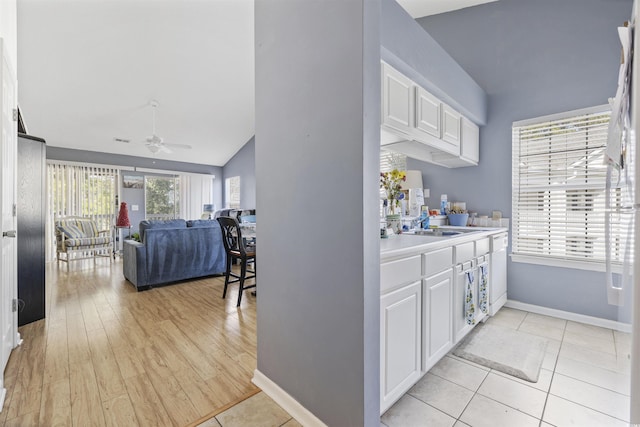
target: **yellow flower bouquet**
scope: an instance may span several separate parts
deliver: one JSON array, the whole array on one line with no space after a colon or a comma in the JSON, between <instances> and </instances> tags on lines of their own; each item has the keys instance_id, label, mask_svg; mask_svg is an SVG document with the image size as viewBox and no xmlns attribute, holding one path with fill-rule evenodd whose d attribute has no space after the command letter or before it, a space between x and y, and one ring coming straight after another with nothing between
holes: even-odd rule
<instances>
[{"instance_id":1,"label":"yellow flower bouquet","mask_svg":"<svg viewBox=\"0 0 640 427\"><path fill-rule=\"evenodd\" d=\"M404 194L401 189L401 183L406 181L406 172L395 169L389 172L380 172L380 187L385 190L391 214L395 214L395 210L400 204L400 200L404 199Z\"/></svg>"}]
</instances>

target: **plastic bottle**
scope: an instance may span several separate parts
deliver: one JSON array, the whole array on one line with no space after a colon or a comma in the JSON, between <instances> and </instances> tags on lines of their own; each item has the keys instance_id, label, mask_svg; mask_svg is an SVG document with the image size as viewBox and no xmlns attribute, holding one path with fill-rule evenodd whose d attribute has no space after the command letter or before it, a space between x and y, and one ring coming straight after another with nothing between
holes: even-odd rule
<instances>
[{"instance_id":1,"label":"plastic bottle","mask_svg":"<svg viewBox=\"0 0 640 427\"><path fill-rule=\"evenodd\" d=\"M446 194L442 194L441 196L440 213L441 215L445 215L447 214L446 210L447 206L447 196Z\"/></svg>"},{"instance_id":2,"label":"plastic bottle","mask_svg":"<svg viewBox=\"0 0 640 427\"><path fill-rule=\"evenodd\" d=\"M420 224L422 225L422 228L426 230L429 229L429 217L428 206L423 205L421 208Z\"/></svg>"}]
</instances>

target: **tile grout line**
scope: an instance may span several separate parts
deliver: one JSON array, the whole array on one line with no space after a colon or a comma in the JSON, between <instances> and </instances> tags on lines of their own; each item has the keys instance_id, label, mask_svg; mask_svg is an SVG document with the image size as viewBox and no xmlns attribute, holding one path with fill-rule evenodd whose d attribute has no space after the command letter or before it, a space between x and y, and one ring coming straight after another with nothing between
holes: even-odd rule
<instances>
[{"instance_id":1,"label":"tile grout line","mask_svg":"<svg viewBox=\"0 0 640 427\"><path fill-rule=\"evenodd\" d=\"M566 320L565 322L562 335L562 339L560 341L560 347L556 356L555 361L552 372L548 390L547 390L542 412L540 419L540 425L541 427L544 421L545 423L544 418L548 401L551 394L551 387L552 387L561 351L562 351L562 346L564 342L564 339L567 328L568 323Z\"/></svg>"},{"instance_id":2,"label":"tile grout line","mask_svg":"<svg viewBox=\"0 0 640 427\"><path fill-rule=\"evenodd\" d=\"M463 423L465 422L460 419L461 418L471 403L478 393L478 391L489 375L493 369L490 369L487 373L478 387L469 401L460 414L456 421L459 421Z\"/></svg>"}]
</instances>

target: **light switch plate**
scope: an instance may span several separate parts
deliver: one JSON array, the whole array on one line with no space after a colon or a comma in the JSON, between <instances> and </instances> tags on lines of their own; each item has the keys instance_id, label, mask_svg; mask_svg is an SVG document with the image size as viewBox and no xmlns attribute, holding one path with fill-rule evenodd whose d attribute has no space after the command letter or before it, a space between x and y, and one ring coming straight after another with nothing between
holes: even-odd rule
<instances>
[{"instance_id":1,"label":"light switch plate","mask_svg":"<svg viewBox=\"0 0 640 427\"><path fill-rule=\"evenodd\" d=\"M139 206L137 205L131 205L131 210L133 211L137 211L139 210Z\"/></svg>"}]
</instances>

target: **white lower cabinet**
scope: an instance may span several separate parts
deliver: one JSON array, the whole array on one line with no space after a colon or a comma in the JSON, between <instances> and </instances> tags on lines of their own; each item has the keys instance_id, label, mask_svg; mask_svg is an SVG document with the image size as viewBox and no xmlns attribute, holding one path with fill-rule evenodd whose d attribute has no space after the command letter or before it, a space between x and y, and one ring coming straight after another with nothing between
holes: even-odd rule
<instances>
[{"instance_id":1,"label":"white lower cabinet","mask_svg":"<svg viewBox=\"0 0 640 427\"><path fill-rule=\"evenodd\" d=\"M449 267L447 270L423 280L423 287L424 291L423 300L423 318L422 361L422 368L425 372L429 369L453 347L452 309L453 287L453 270Z\"/></svg>"},{"instance_id":2,"label":"white lower cabinet","mask_svg":"<svg viewBox=\"0 0 640 427\"><path fill-rule=\"evenodd\" d=\"M491 289L493 277L506 277L506 262L501 262L505 257L506 237L500 236L501 240L486 235L477 239L432 250L418 250L403 257L382 258L381 269L381 297L380 326L381 360L380 382L381 392L380 410L382 414L401 397L461 339L479 322L488 316L482 311L480 286L483 273L486 278L486 302L491 306ZM466 323L465 301L466 283L470 278L472 282L471 288L475 311L473 324ZM501 289L503 298L507 295Z\"/></svg>"},{"instance_id":3,"label":"white lower cabinet","mask_svg":"<svg viewBox=\"0 0 640 427\"><path fill-rule=\"evenodd\" d=\"M506 271L507 261L508 233L503 233L492 237L492 251L490 260L491 272L490 315L495 315L500 308L506 303L507 297L507 275Z\"/></svg>"},{"instance_id":4,"label":"white lower cabinet","mask_svg":"<svg viewBox=\"0 0 640 427\"><path fill-rule=\"evenodd\" d=\"M381 295L380 329L381 351L381 375L380 379L381 391L381 413L385 411L415 383L421 376L421 343L422 331L421 326L422 286L421 282L417 281L394 291Z\"/></svg>"}]
</instances>

